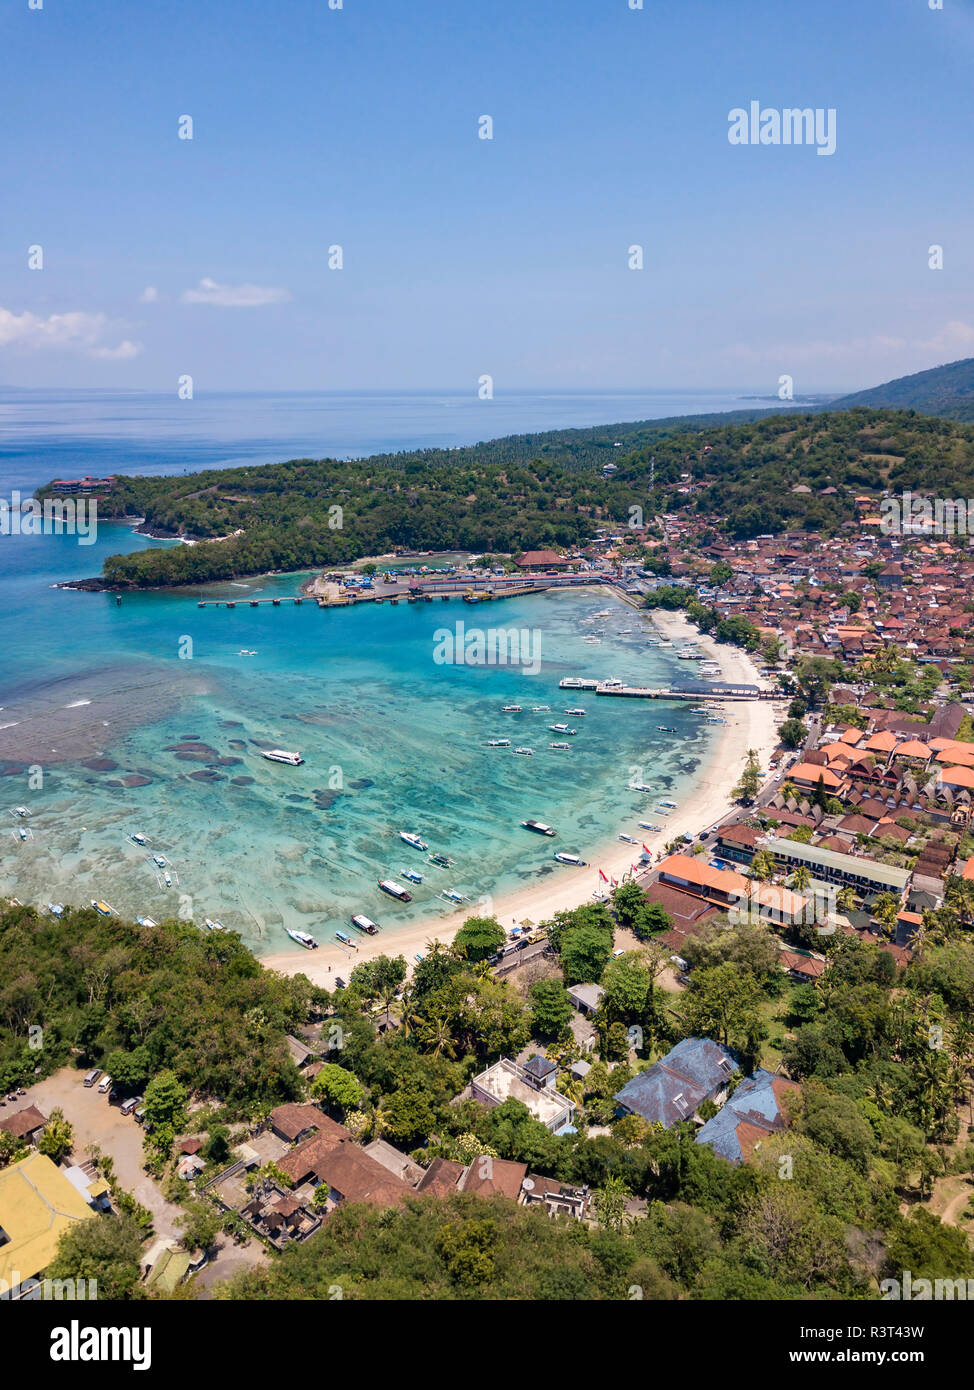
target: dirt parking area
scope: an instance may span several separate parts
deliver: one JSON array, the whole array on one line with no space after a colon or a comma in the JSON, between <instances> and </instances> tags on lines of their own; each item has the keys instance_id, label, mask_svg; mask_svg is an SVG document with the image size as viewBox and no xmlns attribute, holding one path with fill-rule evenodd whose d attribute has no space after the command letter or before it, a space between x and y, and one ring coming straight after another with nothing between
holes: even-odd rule
<instances>
[{"instance_id":1,"label":"dirt parking area","mask_svg":"<svg viewBox=\"0 0 974 1390\"><path fill-rule=\"evenodd\" d=\"M29 1088L25 1097L21 1098L21 1106L33 1104L46 1116L59 1107L74 1129L73 1160L77 1162L85 1160L89 1146L96 1146L113 1160L116 1179L142 1205L153 1213L156 1236L180 1238L181 1208L167 1201L154 1182L143 1170L142 1161L143 1132L132 1116L121 1115L119 1106L109 1104L107 1095L99 1093L97 1085L86 1089L83 1084L84 1071L67 1067Z\"/></svg>"}]
</instances>

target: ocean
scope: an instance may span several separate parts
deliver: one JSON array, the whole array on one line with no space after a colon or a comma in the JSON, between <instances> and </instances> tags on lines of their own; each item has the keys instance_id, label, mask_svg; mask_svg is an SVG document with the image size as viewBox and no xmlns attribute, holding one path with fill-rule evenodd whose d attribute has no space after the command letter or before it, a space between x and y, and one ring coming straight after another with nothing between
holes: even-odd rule
<instances>
[{"instance_id":1,"label":"ocean","mask_svg":"<svg viewBox=\"0 0 974 1390\"><path fill-rule=\"evenodd\" d=\"M81 547L72 536L0 536L0 584L6 635L0 682L0 892L30 903L106 901L124 916L213 918L236 930L259 955L288 948L287 927L326 939L361 911L393 931L397 924L456 910L440 893L458 892L479 912L519 882L559 872L553 848L582 853L651 818L654 797L627 789L637 781L677 801L697 782L714 731L686 708L663 707L673 734L656 729L662 708L559 690L566 674L661 684L689 673L671 652L648 645L648 621L600 591L535 595L478 608L459 602L320 610L314 604L199 609L197 591L112 596L53 588L60 581L98 573L104 555L172 542L150 540L124 525L100 523L96 543ZM182 471L238 463L470 442L500 434L737 407L738 397L654 398L630 395L524 395L485 404L448 394L229 397L192 404L192 425L159 398L128 394L0 392L2 492L77 473ZM435 658L443 630L464 625L516 629L541 648L536 675L513 667L440 664ZM302 575L207 587L207 598L295 594ZM381 893L376 882L410 867L424 874L407 906ZM415 832L454 863L439 869L399 839L399 829ZM577 729L568 752L551 751L548 724L564 721ZM306 762L295 769L259 757L263 747L299 750ZM524 819L541 819L559 830L554 842L521 829ZM489 738L511 738L510 748L488 748ZM532 757L513 755L517 744L534 748ZM504 704L521 704L521 714L502 714Z\"/></svg>"}]
</instances>

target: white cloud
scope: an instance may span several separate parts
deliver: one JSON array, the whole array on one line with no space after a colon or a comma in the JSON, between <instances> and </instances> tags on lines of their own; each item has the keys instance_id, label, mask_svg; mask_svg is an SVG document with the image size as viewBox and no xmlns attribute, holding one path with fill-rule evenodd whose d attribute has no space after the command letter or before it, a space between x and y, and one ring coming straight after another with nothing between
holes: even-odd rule
<instances>
[{"instance_id":1,"label":"white cloud","mask_svg":"<svg viewBox=\"0 0 974 1390\"><path fill-rule=\"evenodd\" d=\"M917 342L916 346L931 353L950 353L969 349L974 342L974 327L961 321L951 321L929 340Z\"/></svg>"},{"instance_id":2,"label":"white cloud","mask_svg":"<svg viewBox=\"0 0 974 1390\"><path fill-rule=\"evenodd\" d=\"M43 350L48 349L79 352L89 357L122 359L134 357L142 351L142 346L126 339L114 346L104 341L111 331L111 322L106 314L98 313L73 312L42 317L28 311L18 314L0 306L0 347L18 347L30 350Z\"/></svg>"},{"instance_id":3,"label":"white cloud","mask_svg":"<svg viewBox=\"0 0 974 1390\"><path fill-rule=\"evenodd\" d=\"M290 292L285 288L265 287L249 284L235 286L223 285L208 277L203 277L196 288L183 291L180 297L183 303L206 304L222 307L257 307L291 300Z\"/></svg>"},{"instance_id":4,"label":"white cloud","mask_svg":"<svg viewBox=\"0 0 974 1390\"><path fill-rule=\"evenodd\" d=\"M159 301L159 291L154 286L146 286L139 298L139 302L144 303L154 303Z\"/></svg>"},{"instance_id":5,"label":"white cloud","mask_svg":"<svg viewBox=\"0 0 974 1390\"><path fill-rule=\"evenodd\" d=\"M750 365L780 365L782 370L788 370L788 365L811 366L827 363L858 365L867 360L881 361L885 357L906 353L939 356L942 362L953 356L963 356L974 344L974 327L960 321L950 321L928 339L909 338L878 334L838 341L818 340L790 343L772 343L758 347L747 344L734 344L724 351L726 356L738 362Z\"/></svg>"}]
</instances>

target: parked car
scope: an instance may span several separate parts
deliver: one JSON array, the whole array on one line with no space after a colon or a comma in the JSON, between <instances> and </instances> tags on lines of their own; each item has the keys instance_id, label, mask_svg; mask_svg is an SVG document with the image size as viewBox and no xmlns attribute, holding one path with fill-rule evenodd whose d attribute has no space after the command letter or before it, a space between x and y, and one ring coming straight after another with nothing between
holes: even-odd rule
<instances>
[{"instance_id":1,"label":"parked car","mask_svg":"<svg viewBox=\"0 0 974 1390\"><path fill-rule=\"evenodd\" d=\"M101 1075L101 1069L95 1067L85 1075L83 1083L86 1088L92 1087Z\"/></svg>"},{"instance_id":2,"label":"parked car","mask_svg":"<svg viewBox=\"0 0 974 1390\"><path fill-rule=\"evenodd\" d=\"M102 1079L98 1086L98 1090L100 1094L105 1094L111 1091L112 1087L112 1079L110 1075L105 1075Z\"/></svg>"},{"instance_id":3,"label":"parked car","mask_svg":"<svg viewBox=\"0 0 974 1390\"><path fill-rule=\"evenodd\" d=\"M121 1113L124 1115L131 1115L142 1102L145 1097L138 1096L127 1099L121 1106Z\"/></svg>"}]
</instances>

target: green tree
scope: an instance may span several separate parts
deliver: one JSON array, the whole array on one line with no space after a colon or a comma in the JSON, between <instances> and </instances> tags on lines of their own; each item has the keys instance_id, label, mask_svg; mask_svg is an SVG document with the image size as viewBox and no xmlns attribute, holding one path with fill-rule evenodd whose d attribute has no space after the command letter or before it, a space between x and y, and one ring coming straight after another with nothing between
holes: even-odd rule
<instances>
[{"instance_id":1,"label":"green tree","mask_svg":"<svg viewBox=\"0 0 974 1390\"><path fill-rule=\"evenodd\" d=\"M779 738L784 746L791 750L795 750L803 746L807 735L807 728L801 719L788 719L778 727Z\"/></svg>"},{"instance_id":2,"label":"green tree","mask_svg":"<svg viewBox=\"0 0 974 1390\"><path fill-rule=\"evenodd\" d=\"M66 1119L62 1109L58 1107L53 1109L38 1143L38 1150L52 1159L56 1164L71 1151L74 1137L73 1127Z\"/></svg>"},{"instance_id":3,"label":"green tree","mask_svg":"<svg viewBox=\"0 0 974 1390\"><path fill-rule=\"evenodd\" d=\"M560 951L562 967L568 983L599 982L612 950L612 935L600 927L582 925L568 929L561 938Z\"/></svg>"},{"instance_id":4,"label":"green tree","mask_svg":"<svg viewBox=\"0 0 974 1390\"><path fill-rule=\"evenodd\" d=\"M56 1255L46 1271L46 1277L52 1280L96 1280L99 1301L123 1300L138 1296L140 1272L139 1262L143 1237L140 1228L131 1216L121 1213L112 1216L101 1215L69 1225L60 1236Z\"/></svg>"},{"instance_id":5,"label":"green tree","mask_svg":"<svg viewBox=\"0 0 974 1390\"><path fill-rule=\"evenodd\" d=\"M528 991L531 1007L531 1028L533 1035L542 1038L563 1038L569 1031L569 1024L575 1011L563 982L557 979L547 979L534 982Z\"/></svg>"},{"instance_id":6,"label":"green tree","mask_svg":"<svg viewBox=\"0 0 974 1390\"><path fill-rule=\"evenodd\" d=\"M178 1132L184 1127L187 1121L187 1093L185 1087L181 1084L173 1071L166 1070L161 1072L150 1081L146 1088L144 1102L145 1118L154 1129L169 1125L173 1131Z\"/></svg>"},{"instance_id":7,"label":"green tree","mask_svg":"<svg viewBox=\"0 0 974 1390\"><path fill-rule=\"evenodd\" d=\"M734 799L747 804L753 802L758 793L760 785L760 767L757 752L753 749L748 749L745 765L740 778L733 792Z\"/></svg>"},{"instance_id":8,"label":"green tree","mask_svg":"<svg viewBox=\"0 0 974 1390\"><path fill-rule=\"evenodd\" d=\"M472 962L484 960L497 953L505 941L505 933L495 917L472 917L467 919L454 938L453 948L457 955L468 962Z\"/></svg>"},{"instance_id":9,"label":"green tree","mask_svg":"<svg viewBox=\"0 0 974 1390\"><path fill-rule=\"evenodd\" d=\"M331 1107L336 1108L343 1112L360 1108L364 1097L363 1087L354 1074L343 1067L333 1063L325 1063L314 1078L311 1089L314 1096L325 1101Z\"/></svg>"}]
</instances>

